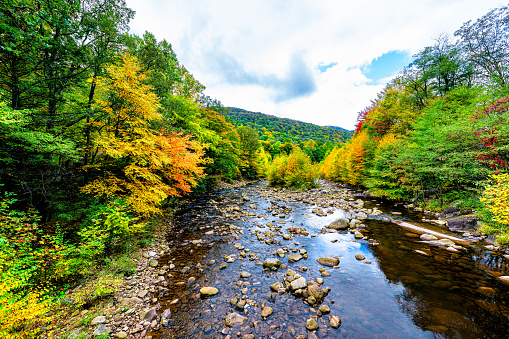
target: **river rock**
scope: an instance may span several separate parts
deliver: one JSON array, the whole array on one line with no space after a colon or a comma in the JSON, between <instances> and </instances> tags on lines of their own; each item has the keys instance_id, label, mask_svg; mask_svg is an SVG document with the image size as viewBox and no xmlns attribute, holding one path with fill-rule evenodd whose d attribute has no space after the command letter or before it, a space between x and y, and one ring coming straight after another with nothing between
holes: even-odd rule
<instances>
[{"instance_id":1,"label":"river rock","mask_svg":"<svg viewBox=\"0 0 509 339\"><path fill-rule=\"evenodd\" d=\"M291 289L294 291L296 290L305 288L307 285L306 279L303 277L299 277L299 278L292 281L290 285Z\"/></svg>"},{"instance_id":2,"label":"river rock","mask_svg":"<svg viewBox=\"0 0 509 339\"><path fill-rule=\"evenodd\" d=\"M345 218L341 218L332 222L332 223L326 226L327 228L334 229L347 229L349 226L349 220Z\"/></svg>"},{"instance_id":3,"label":"river rock","mask_svg":"<svg viewBox=\"0 0 509 339\"><path fill-rule=\"evenodd\" d=\"M231 312L233 313L230 313L226 316L225 323L226 326L231 327L235 324L237 323L242 324L247 318L235 312Z\"/></svg>"},{"instance_id":4,"label":"river rock","mask_svg":"<svg viewBox=\"0 0 509 339\"><path fill-rule=\"evenodd\" d=\"M365 259L365 256L361 254L357 254L356 253L355 258L360 261Z\"/></svg>"},{"instance_id":5,"label":"river rock","mask_svg":"<svg viewBox=\"0 0 509 339\"><path fill-rule=\"evenodd\" d=\"M501 276L497 277L497 280L503 284L509 286L509 276Z\"/></svg>"},{"instance_id":6,"label":"river rock","mask_svg":"<svg viewBox=\"0 0 509 339\"><path fill-rule=\"evenodd\" d=\"M261 313L262 317L266 318L273 314L273 309L271 307L267 307L267 306L263 308Z\"/></svg>"},{"instance_id":7,"label":"river rock","mask_svg":"<svg viewBox=\"0 0 509 339\"><path fill-rule=\"evenodd\" d=\"M323 305L320 305L319 310L322 314L326 314L330 313L330 307L326 305L321 304Z\"/></svg>"},{"instance_id":8,"label":"river rock","mask_svg":"<svg viewBox=\"0 0 509 339\"><path fill-rule=\"evenodd\" d=\"M438 238L436 236L428 234L422 234L420 237L421 240L427 241L438 240Z\"/></svg>"},{"instance_id":9,"label":"river rock","mask_svg":"<svg viewBox=\"0 0 509 339\"><path fill-rule=\"evenodd\" d=\"M487 297L491 298L495 297L496 293L496 290L490 287L479 287L477 290L477 292Z\"/></svg>"},{"instance_id":10,"label":"river rock","mask_svg":"<svg viewBox=\"0 0 509 339\"><path fill-rule=\"evenodd\" d=\"M288 260L291 264L291 262L295 262L301 260L303 258L301 254L299 253L293 253L289 255L288 256Z\"/></svg>"},{"instance_id":11,"label":"river rock","mask_svg":"<svg viewBox=\"0 0 509 339\"><path fill-rule=\"evenodd\" d=\"M217 288L213 287L204 287L200 289L200 292L201 296L205 298L210 297L215 295L220 292L219 291Z\"/></svg>"},{"instance_id":12,"label":"river rock","mask_svg":"<svg viewBox=\"0 0 509 339\"><path fill-rule=\"evenodd\" d=\"M318 329L319 327L317 323L314 319L307 319L306 324L306 329L310 331L314 331Z\"/></svg>"},{"instance_id":13,"label":"river rock","mask_svg":"<svg viewBox=\"0 0 509 339\"><path fill-rule=\"evenodd\" d=\"M111 329L103 324L100 324L93 333L94 336L102 336L109 335L112 331Z\"/></svg>"},{"instance_id":14,"label":"river rock","mask_svg":"<svg viewBox=\"0 0 509 339\"><path fill-rule=\"evenodd\" d=\"M341 325L341 320L338 316L332 315L329 319L329 325L333 328L338 329Z\"/></svg>"},{"instance_id":15,"label":"river rock","mask_svg":"<svg viewBox=\"0 0 509 339\"><path fill-rule=\"evenodd\" d=\"M271 269L274 267L279 268L281 264L280 260L273 258L266 258L263 263L263 267L265 267Z\"/></svg>"},{"instance_id":16,"label":"river rock","mask_svg":"<svg viewBox=\"0 0 509 339\"><path fill-rule=\"evenodd\" d=\"M314 297L315 299L319 301L320 300L323 298L323 292L318 285L311 285L309 286L308 287L308 293L309 295Z\"/></svg>"},{"instance_id":17,"label":"river rock","mask_svg":"<svg viewBox=\"0 0 509 339\"><path fill-rule=\"evenodd\" d=\"M281 282L277 282L275 283L270 286L271 290L272 290L276 292L278 292L280 288L284 288L284 286Z\"/></svg>"},{"instance_id":18,"label":"river rock","mask_svg":"<svg viewBox=\"0 0 509 339\"><path fill-rule=\"evenodd\" d=\"M152 259L149 261L149 265L152 267L154 267L158 266L158 261L154 259Z\"/></svg>"},{"instance_id":19,"label":"river rock","mask_svg":"<svg viewBox=\"0 0 509 339\"><path fill-rule=\"evenodd\" d=\"M318 258L317 261L320 264L324 266L331 267L337 266L339 263L340 262L338 257L332 256L325 258Z\"/></svg>"},{"instance_id":20,"label":"river rock","mask_svg":"<svg viewBox=\"0 0 509 339\"><path fill-rule=\"evenodd\" d=\"M112 336L119 339L123 339L127 338L128 334L124 331L121 331L116 333Z\"/></svg>"},{"instance_id":21,"label":"river rock","mask_svg":"<svg viewBox=\"0 0 509 339\"><path fill-rule=\"evenodd\" d=\"M471 320L467 317L459 313L452 311L444 309L436 308L430 308L429 315L433 323L441 325L445 325L454 324L453 331L457 332L456 337L462 338L467 337L476 338L480 338L484 337L484 333L480 327L475 322Z\"/></svg>"},{"instance_id":22,"label":"river rock","mask_svg":"<svg viewBox=\"0 0 509 339\"><path fill-rule=\"evenodd\" d=\"M240 271L240 277L245 279L246 278L252 277L251 276L252 274L251 273L246 271L242 271L241 273Z\"/></svg>"},{"instance_id":23,"label":"river rock","mask_svg":"<svg viewBox=\"0 0 509 339\"><path fill-rule=\"evenodd\" d=\"M98 316L96 317L92 320L91 325L94 325L106 323L106 317L104 316Z\"/></svg>"},{"instance_id":24,"label":"river rock","mask_svg":"<svg viewBox=\"0 0 509 339\"><path fill-rule=\"evenodd\" d=\"M358 224L361 224L361 221L357 219L352 219L349 224L350 229L351 228L355 228Z\"/></svg>"}]
</instances>

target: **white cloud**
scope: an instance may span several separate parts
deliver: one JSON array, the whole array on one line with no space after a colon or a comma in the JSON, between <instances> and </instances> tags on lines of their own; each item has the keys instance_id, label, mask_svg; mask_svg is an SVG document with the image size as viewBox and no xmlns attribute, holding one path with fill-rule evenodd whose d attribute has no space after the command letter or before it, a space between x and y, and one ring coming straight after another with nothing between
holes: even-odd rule
<instances>
[{"instance_id":1,"label":"white cloud","mask_svg":"<svg viewBox=\"0 0 509 339\"><path fill-rule=\"evenodd\" d=\"M137 12L131 25L133 33L142 34L145 30L154 33L158 39L165 39L172 44L179 59L207 88L206 93L221 100L226 105L326 125L334 125L352 129L358 112L370 103L384 85L371 85L359 68L385 53L396 50L407 51L413 54L434 43L433 39L441 33L453 34L465 21L477 19L491 9L505 4L497 0L425 0L419 1L397 0L376 1L372 0L343 1L281 0L277 1L267 0L246 1L242 0L171 0L127 0L127 4ZM338 64L323 73L316 70L317 65L334 63Z\"/></svg>"}]
</instances>

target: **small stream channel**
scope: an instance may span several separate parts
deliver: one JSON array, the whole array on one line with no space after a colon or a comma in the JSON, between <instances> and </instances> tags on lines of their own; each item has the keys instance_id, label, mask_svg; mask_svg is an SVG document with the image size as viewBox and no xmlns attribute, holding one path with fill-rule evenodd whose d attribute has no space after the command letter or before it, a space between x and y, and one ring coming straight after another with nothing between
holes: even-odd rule
<instances>
[{"instance_id":1,"label":"small stream channel","mask_svg":"<svg viewBox=\"0 0 509 339\"><path fill-rule=\"evenodd\" d=\"M384 214L364 220L363 234L369 239L356 239L348 230L337 233L321 233L323 227L344 216L346 211L335 208L326 216L320 217L311 212L315 205L286 197L279 191L273 192L262 183L246 187L216 192L183 206L175 218L175 229L168 238L170 253L159 259L160 266L176 265L166 276L167 293L158 297L161 308L158 313L170 308L172 314L166 327L150 334L156 338L295 338L300 335L324 338L509 338L509 288L498 281L495 277L508 274L507 259L477 244L455 253L421 241L418 235L402 228L390 221L396 218L422 225L423 215L366 197L353 196L364 201L364 208L378 207ZM330 314L317 315L318 305L308 305L292 294L272 292L270 286L278 281L283 282L289 268L309 280L321 278L320 270L325 268L332 276L323 278L324 286L332 288L322 303L330 307ZM275 271L264 269L261 263L267 258L279 258L272 253L281 247L288 252L279 260L284 266ZM339 268L323 267L315 259L331 255L340 257ZM309 236L293 234L289 241L280 236L292 225L305 228ZM225 327L225 317L233 311L247 318L243 323ZM217 295L203 300L198 294L202 286L213 286L220 290ZM288 254L306 249L308 258L289 263ZM264 233L276 229L271 238L275 242L268 244L258 239L257 231ZM319 329L311 334L304 325L309 317L317 319ZM234 298L247 300L244 310L235 309L229 301ZM342 323L337 330L328 325L330 315L340 316ZM266 319L262 319L261 308L269 305L275 312ZM271 215L270 210L286 209L285 217ZM329 193L337 188L332 186L315 190L318 197L323 190ZM251 277L240 279L240 271L251 272ZM232 254L236 260L226 264L224 257ZM355 254L362 254L367 260L356 260ZM243 259L241 252L248 254Z\"/></svg>"}]
</instances>

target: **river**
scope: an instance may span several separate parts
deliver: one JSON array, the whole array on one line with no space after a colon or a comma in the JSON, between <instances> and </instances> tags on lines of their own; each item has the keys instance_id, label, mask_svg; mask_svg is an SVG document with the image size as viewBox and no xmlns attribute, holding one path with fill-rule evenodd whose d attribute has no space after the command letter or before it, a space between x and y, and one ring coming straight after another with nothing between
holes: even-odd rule
<instances>
[{"instance_id":1,"label":"river","mask_svg":"<svg viewBox=\"0 0 509 339\"><path fill-rule=\"evenodd\" d=\"M495 278L508 273L507 260L498 252L489 250L481 243L451 251L444 247L423 242L419 236L393 223L399 220L422 226L432 226L422 221L423 215L389 203L358 195L353 191L329 183L314 190L303 192L268 188L264 183L215 192L182 205L175 218L173 231L168 237L169 253L158 260L167 271L164 284L168 289L159 296L160 314L169 309L172 313L164 327L149 334L156 338L481 338L509 338L509 319L508 288ZM289 270L325 291L330 286L329 293L315 303L309 302L306 293L297 296L291 289L271 291L271 284L292 280ZM325 231L324 227L335 220L345 217L350 208L358 212L379 209L383 214L369 215L357 228L357 239L354 230ZM337 256L340 263L334 267L321 266L316 259ZM276 270L265 269L262 262L269 258L279 259L282 265ZM205 286L217 288L219 294L206 298L200 295L200 289ZM226 324L225 318L234 313L242 317L238 323ZM312 331L305 328L308 319L316 320L319 329ZM341 326L336 329L329 324L332 316L341 318ZM298 261L289 263L288 256L297 253L306 254ZM274 312L264 319L261 314L264 307L270 307ZM319 216L313 212L319 205L326 214Z\"/></svg>"}]
</instances>

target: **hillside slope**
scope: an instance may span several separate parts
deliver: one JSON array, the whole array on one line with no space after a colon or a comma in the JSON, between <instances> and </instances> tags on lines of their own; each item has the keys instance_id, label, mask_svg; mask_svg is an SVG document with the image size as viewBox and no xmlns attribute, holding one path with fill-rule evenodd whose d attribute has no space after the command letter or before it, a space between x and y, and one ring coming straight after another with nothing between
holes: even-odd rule
<instances>
[{"instance_id":1,"label":"hillside slope","mask_svg":"<svg viewBox=\"0 0 509 339\"><path fill-rule=\"evenodd\" d=\"M225 114L231 119L233 123L251 127L259 131L260 139L274 142L278 141L282 143L289 141L293 143L303 142L309 140L313 140L323 142L330 141L333 143L342 142L352 137L352 132L339 127L335 127L329 126L325 127L286 118L281 118L274 116L257 112L253 112L238 108L232 107L228 107L228 113Z\"/></svg>"}]
</instances>

